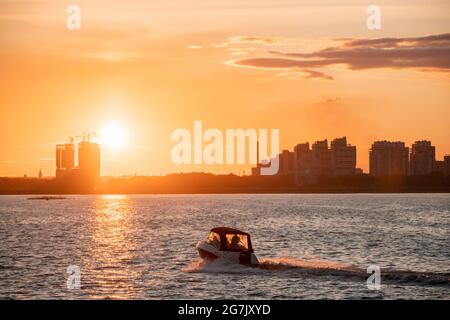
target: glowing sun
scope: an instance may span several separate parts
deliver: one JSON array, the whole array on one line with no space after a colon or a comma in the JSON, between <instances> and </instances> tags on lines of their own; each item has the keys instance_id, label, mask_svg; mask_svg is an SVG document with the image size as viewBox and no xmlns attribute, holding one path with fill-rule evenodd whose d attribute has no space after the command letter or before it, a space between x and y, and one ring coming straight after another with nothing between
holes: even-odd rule
<instances>
[{"instance_id":1,"label":"glowing sun","mask_svg":"<svg viewBox=\"0 0 450 320\"><path fill-rule=\"evenodd\" d=\"M117 148L123 147L125 145L127 136L126 131L120 123L116 122L110 122L105 125L102 129L100 135L100 143L108 147Z\"/></svg>"}]
</instances>

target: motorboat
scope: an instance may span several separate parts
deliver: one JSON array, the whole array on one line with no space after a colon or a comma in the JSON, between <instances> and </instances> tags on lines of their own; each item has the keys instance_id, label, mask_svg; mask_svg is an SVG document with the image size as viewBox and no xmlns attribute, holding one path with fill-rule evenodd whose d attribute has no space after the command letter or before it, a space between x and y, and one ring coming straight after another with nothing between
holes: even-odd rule
<instances>
[{"instance_id":1,"label":"motorboat","mask_svg":"<svg viewBox=\"0 0 450 320\"><path fill-rule=\"evenodd\" d=\"M211 260L222 259L229 262L249 266L258 266L259 262L253 250L250 234L233 228L225 227L217 227L212 229L205 240L199 242L196 247L201 258L207 260Z\"/></svg>"}]
</instances>

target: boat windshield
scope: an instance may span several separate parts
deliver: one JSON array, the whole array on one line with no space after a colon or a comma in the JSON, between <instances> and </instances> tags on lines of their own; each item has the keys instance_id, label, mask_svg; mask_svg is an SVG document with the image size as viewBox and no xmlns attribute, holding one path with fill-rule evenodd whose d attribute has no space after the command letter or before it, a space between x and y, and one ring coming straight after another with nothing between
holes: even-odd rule
<instances>
[{"instance_id":1,"label":"boat windshield","mask_svg":"<svg viewBox=\"0 0 450 320\"><path fill-rule=\"evenodd\" d=\"M220 248L220 237L217 233L213 232L210 232L207 238L207 242L212 245L218 248Z\"/></svg>"},{"instance_id":2,"label":"boat windshield","mask_svg":"<svg viewBox=\"0 0 450 320\"><path fill-rule=\"evenodd\" d=\"M248 250L248 240L246 235L238 234L227 234L226 237L226 246L227 250L233 250L231 251L238 250Z\"/></svg>"}]
</instances>

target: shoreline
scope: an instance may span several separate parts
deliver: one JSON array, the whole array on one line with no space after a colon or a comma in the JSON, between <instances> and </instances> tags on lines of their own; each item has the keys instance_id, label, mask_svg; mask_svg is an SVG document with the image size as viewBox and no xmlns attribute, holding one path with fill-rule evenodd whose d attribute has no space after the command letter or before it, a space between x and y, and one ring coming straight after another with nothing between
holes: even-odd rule
<instances>
[{"instance_id":1,"label":"shoreline","mask_svg":"<svg viewBox=\"0 0 450 320\"><path fill-rule=\"evenodd\" d=\"M388 191L372 192L343 192L338 191L334 192L233 192L190 192L192 193L184 192L163 193L133 192L126 193L124 192L90 192L82 193L78 192L56 193L0 193L0 196L53 196L70 195L74 196L97 195L101 196L114 195L168 195L166 196L175 195L297 195L295 194L302 195L366 195L375 194L380 195L421 194L450 194L450 191L421 191L413 192L415 191L393 192ZM63 198L57 198L58 201Z\"/></svg>"},{"instance_id":2,"label":"shoreline","mask_svg":"<svg viewBox=\"0 0 450 320\"><path fill-rule=\"evenodd\" d=\"M163 176L102 177L96 180L92 180L68 178L0 178L0 194L7 195L40 194L44 195L85 194L340 194L355 194L362 193L366 194L407 193L450 193L450 177L438 174L419 176L397 176L375 177L368 174L335 177L327 176L318 177L314 179L302 179L293 175L256 176L218 175L206 173L182 173Z\"/></svg>"}]
</instances>

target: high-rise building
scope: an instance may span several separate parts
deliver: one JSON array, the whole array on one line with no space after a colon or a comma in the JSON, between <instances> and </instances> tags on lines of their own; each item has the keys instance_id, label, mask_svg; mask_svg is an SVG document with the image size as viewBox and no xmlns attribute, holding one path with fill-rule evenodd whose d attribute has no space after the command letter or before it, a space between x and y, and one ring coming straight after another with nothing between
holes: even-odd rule
<instances>
[{"instance_id":1,"label":"high-rise building","mask_svg":"<svg viewBox=\"0 0 450 320\"><path fill-rule=\"evenodd\" d=\"M294 148L294 163L295 179L296 183L300 183L307 182L312 176L312 151L310 147L309 143L303 143L297 144Z\"/></svg>"},{"instance_id":2,"label":"high-rise building","mask_svg":"<svg viewBox=\"0 0 450 320\"><path fill-rule=\"evenodd\" d=\"M83 139L78 145L78 165L76 168L74 159L75 153L75 147L73 143L74 138L69 137L70 143L56 145L56 176L60 182L63 182L66 186L70 185L81 190L85 190L90 189L96 185L100 176L100 144L89 142L89 134L83 134Z\"/></svg>"},{"instance_id":3,"label":"high-rise building","mask_svg":"<svg viewBox=\"0 0 450 320\"><path fill-rule=\"evenodd\" d=\"M97 179L100 175L100 148L99 144L86 141L81 141L78 146L78 161L79 159L78 167L80 175L86 178Z\"/></svg>"},{"instance_id":4,"label":"high-rise building","mask_svg":"<svg viewBox=\"0 0 450 320\"><path fill-rule=\"evenodd\" d=\"M410 175L422 175L429 174L435 171L436 166L435 153L435 147L431 145L431 141L416 141L412 146L410 157Z\"/></svg>"},{"instance_id":5,"label":"high-rise building","mask_svg":"<svg viewBox=\"0 0 450 320\"><path fill-rule=\"evenodd\" d=\"M333 175L337 176L350 175L354 175L356 167L356 146L352 146L348 144L346 137L334 139L331 143L331 162Z\"/></svg>"},{"instance_id":6,"label":"high-rise building","mask_svg":"<svg viewBox=\"0 0 450 320\"><path fill-rule=\"evenodd\" d=\"M287 150L283 150L279 156L279 169L278 174L283 175L287 175L292 174L294 173L295 165L295 161L294 152Z\"/></svg>"},{"instance_id":7,"label":"high-rise building","mask_svg":"<svg viewBox=\"0 0 450 320\"><path fill-rule=\"evenodd\" d=\"M59 177L67 175L71 173L74 168L74 143L67 143L65 144L60 144L56 145L56 176Z\"/></svg>"},{"instance_id":8,"label":"high-rise building","mask_svg":"<svg viewBox=\"0 0 450 320\"><path fill-rule=\"evenodd\" d=\"M450 155L446 155L445 157L444 155L443 166L443 172L445 177L450 177Z\"/></svg>"},{"instance_id":9,"label":"high-rise building","mask_svg":"<svg viewBox=\"0 0 450 320\"><path fill-rule=\"evenodd\" d=\"M442 173L443 175L444 171L444 161L442 160L436 160L435 163L435 167L434 172Z\"/></svg>"},{"instance_id":10,"label":"high-rise building","mask_svg":"<svg viewBox=\"0 0 450 320\"><path fill-rule=\"evenodd\" d=\"M316 141L312 146L312 167L313 175L317 177L318 176L328 176L332 174L331 155L331 151L328 147L328 142L326 139L321 141Z\"/></svg>"},{"instance_id":11,"label":"high-rise building","mask_svg":"<svg viewBox=\"0 0 450 320\"><path fill-rule=\"evenodd\" d=\"M405 146L404 142L375 141L372 145L369 155L370 174L374 176L408 175L408 162L409 148Z\"/></svg>"}]
</instances>

